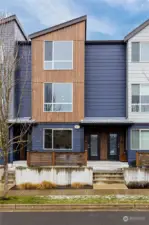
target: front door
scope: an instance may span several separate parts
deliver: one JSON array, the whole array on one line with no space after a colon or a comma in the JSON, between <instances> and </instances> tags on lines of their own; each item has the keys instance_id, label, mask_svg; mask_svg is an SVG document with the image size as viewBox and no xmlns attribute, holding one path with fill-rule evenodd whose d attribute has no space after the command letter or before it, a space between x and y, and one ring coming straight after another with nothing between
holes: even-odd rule
<instances>
[{"instance_id":1,"label":"front door","mask_svg":"<svg viewBox=\"0 0 149 225\"><path fill-rule=\"evenodd\" d=\"M109 133L109 138L108 153L108 160L119 160L119 135L116 133Z\"/></svg>"},{"instance_id":2,"label":"front door","mask_svg":"<svg viewBox=\"0 0 149 225\"><path fill-rule=\"evenodd\" d=\"M99 160L99 135L97 134L90 134L88 138L88 159L91 160Z\"/></svg>"}]
</instances>

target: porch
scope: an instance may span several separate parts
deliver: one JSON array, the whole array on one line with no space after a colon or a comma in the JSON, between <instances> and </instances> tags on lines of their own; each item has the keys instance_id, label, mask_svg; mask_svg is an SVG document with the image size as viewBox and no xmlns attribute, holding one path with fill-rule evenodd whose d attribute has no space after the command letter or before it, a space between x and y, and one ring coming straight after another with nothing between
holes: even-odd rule
<instances>
[{"instance_id":1,"label":"porch","mask_svg":"<svg viewBox=\"0 0 149 225\"><path fill-rule=\"evenodd\" d=\"M108 166L109 165L116 165L117 163L117 167L124 164L120 162L127 162L126 138L127 126L114 124L112 125L102 125L97 124L93 125L84 125L84 146L88 153L88 161L91 161L91 165L95 164L97 165L98 163L98 167L102 167L107 164L108 160L109 162Z\"/></svg>"}]
</instances>

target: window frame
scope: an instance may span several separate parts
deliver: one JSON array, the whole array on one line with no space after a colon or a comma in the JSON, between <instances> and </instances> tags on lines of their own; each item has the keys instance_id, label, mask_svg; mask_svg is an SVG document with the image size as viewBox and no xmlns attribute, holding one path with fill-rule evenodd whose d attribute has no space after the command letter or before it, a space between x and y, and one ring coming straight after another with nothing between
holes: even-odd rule
<instances>
[{"instance_id":1,"label":"window frame","mask_svg":"<svg viewBox=\"0 0 149 225\"><path fill-rule=\"evenodd\" d=\"M131 132L131 150L149 150L149 149L142 149L141 146L141 132L144 131L148 131L149 133L149 128L139 129L135 128L137 129L132 129ZM139 149L137 149L133 148L132 143L132 132L136 130L137 131L139 131Z\"/></svg>"},{"instance_id":2,"label":"window frame","mask_svg":"<svg viewBox=\"0 0 149 225\"><path fill-rule=\"evenodd\" d=\"M43 148L44 150L59 151L72 151L73 149L73 129L71 128L43 128ZM71 130L71 144L72 148L70 149L55 149L53 148L54 142L54 134L53 136L54 130ZM45 130L52 130L52 148L45 148Z\"/></svg>"},{"instance_id":3,"label":"window frame","mask_svg":"<svg viewBox=\"0 0 149 225\"><path fill-rule=\"evenodd\" d=\"M56 41L44 40L43 45L43 68L45 71L54 70L73 70L73 59L74 45L73 40L60 40ZM72 60L53 60L53 59L50 61L47 60L45 61L45 43L48 42L52 42L52 58L54 54L54 42L71 42L72 44ZM54 68L54 62L72 62L72 67L68 69L67 67L67 69L63 68L65 69L61 68L61 69ZM51 62L52 66L52 68L50 69L46 69L45 66L45 62L47 62Z\"/></svg>"},{"instance_id":4,"label":"window frame","mask_svg":"<svg viewBox=\"0 0 149 225\"><path fill-rule=\"evenodd\" d=\"M50 113L65 113L65 112L69 113L73 112L73 83L69 82L64 83L56 82L51 83L53 82L44 82L43 85L43 112ZM72 88L72 103L67 102L63 103L53 103L53 84L71 84ZM45 103L45 84L52 84L52 102L50 103ZM70 111L53 111L53 105L59 105L60 104L67 105L65 104L69 105L72 105L72 110ZM45 106L44 108L45 104L47 104L52 105L52 111L45 111Z\"/></svg>"},{"instance_id":5,"label":"window frame","mask_svg":"<svg viewBox=\"0 0 149 225\"><path fill-rule=\"evenodd\" d=\"M132 51L131 54L131 63L148 63L149 61L149 60L145 61L141 60L142 55L141 46L142 42L144 44L149 44L149 42L147 41L132 41L131 44L131 52L132 50L132 43L139 43L139 61L132 61Z\"/></svg>"},{"instance_id":6,"label":"window frame","mask_svg":"<svg viewBox=\"0 0 149 225\"><path fill-rule=\"evenodd\" d=\"M141 103L141 87L143 86L147 86L148 85L149 87L149 84L145 83L132 83L131 86L131 113L135 113L139 114L137 113L149 114L149 111L146 112L142 111L141 110L142 107L140 106L149 106L149 103ZM136 103L132 103L132 86L135 85L139 85L139 103L138 104ZM132 106L134 106L137 105L139 106L139 111L137 112L133 112L132 110Z\"/></svg>"}]
</instances>

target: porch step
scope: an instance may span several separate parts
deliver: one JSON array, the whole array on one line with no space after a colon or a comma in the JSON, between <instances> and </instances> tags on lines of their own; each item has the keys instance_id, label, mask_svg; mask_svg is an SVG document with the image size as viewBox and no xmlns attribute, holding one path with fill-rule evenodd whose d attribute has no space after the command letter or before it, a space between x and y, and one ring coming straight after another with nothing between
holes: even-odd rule
<instances>
[{"instance_id":1,"label":"porch step","mask_svg":"<svg viewBox=\"0 0 149 225\"><path fill-rule=\"evenodd\" d=\"M8 171L8 185L13 185L14 184L15 186L15 171ZM4 175L2 179L2 184L4 184Z\"/></svg>"},{"instance_id":2,"label":"porch step","mask_svg":"<svg viewBox=\"0 0 149 225\"><path fill-rule=\"evenodd\" d=\"M98 172L100 171L95 172L94 170L93 175L93 183L96 184L104 183L107 184L122 184L124 183L124 179L123 172L121 171L102 171Z\"/></svg>"}]
</instances>

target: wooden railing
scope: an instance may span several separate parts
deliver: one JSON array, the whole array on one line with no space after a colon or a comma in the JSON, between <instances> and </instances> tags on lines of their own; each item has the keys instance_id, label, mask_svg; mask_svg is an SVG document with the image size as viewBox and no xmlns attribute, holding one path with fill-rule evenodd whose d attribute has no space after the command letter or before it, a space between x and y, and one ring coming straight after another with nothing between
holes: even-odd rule
<instances>
[{"instance_id":1,"label":"wooden railing","mask_svg":"<svg viewBox=\"0 0 149 225\"><path fill-rule=\"evenodd\" d=\"M139 167L149 167L149 153L145 152L136 152L136 166Z\"/></svg>"},{"instance_id":2,"label":"wooden railing","mask_svg":"<svg viewBox=\"0 0 149 225\"><path fill-rule=\"evenodd\" d=\"M45 152L31 151L27 153L27 162L28 166L86 166L87 164L87 151L82 152L78 153L80 152Z\"/></svg>"}]
</instances>

